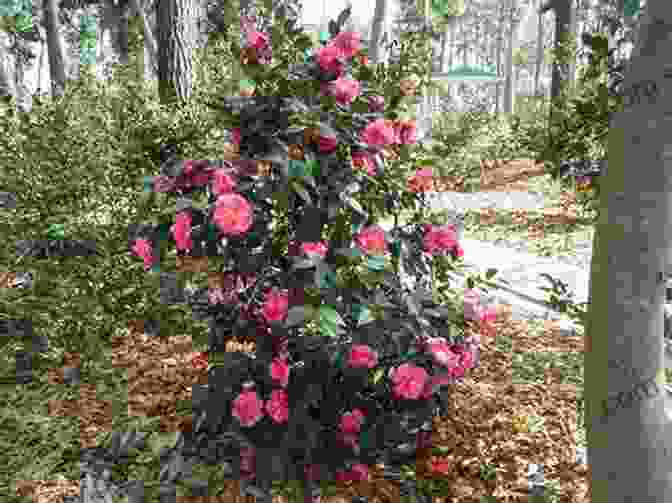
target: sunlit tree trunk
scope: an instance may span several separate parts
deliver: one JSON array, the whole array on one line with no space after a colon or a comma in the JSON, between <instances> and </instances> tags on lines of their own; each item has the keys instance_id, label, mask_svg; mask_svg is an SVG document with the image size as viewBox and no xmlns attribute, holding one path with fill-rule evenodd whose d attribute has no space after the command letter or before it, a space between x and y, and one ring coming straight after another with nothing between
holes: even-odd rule
<instances>
[{"instance_id":1,"label":"sunlit tree trunk","mask_svg":"<svg viewBox=\"0 0 672 503\"><path fill-rule=\"evenodd\" d=\"M613 117L609 130L608 171L601 179L600 215L596 225L589 291L590 304L586 332L584 369L585 421L587 430L590 494L589 500L594 503L672 502L672 432L665 414L666 397L663 352L663 306L665 295L665 279L672 271L669 252L672 223L672 145L669 138L670 78L663 76L672 56L672 3L665 0L650 0L641 29L641 35L626 73L624 85L625 107Z\"/></svg>"},{"instance_id":2,"label":"sunlit tree trunk","mask_svg":"<svg viewBox=\"0 0 672 503\"><path fill-rule=\"evenodd\" d=\"M157 41L151 24L140 0L129 0L134 15L139 16L142 23L144 39L144 63L145 80L152 80L156 75L158 70L157 55Z\"/></svg>"},{"instance_id":3,"label":"sunlit tree trunk","mask_svg":"<svg viewBox=\"0 0 672 503\"><path fill-rule=\"evenodd\" d=\"M374 14L372 24L369 51L369 55L371 63L376 64L380 62L381 56L383 49L381 46L381 42L383 31L384 23L387 11L387 0L376 0Z\"/></svg>"},{"instance_id":4,"label":"sunlit tree trunk","mask_svg":"<svg viewBox=\"0 0 672 503\"><path fill-rule=\"evenodd\" d=\"M194 43L195 31L192 25L195 21L195 0L159 0L157 10L158 44L158 86L161 103L168 103L176 99L183 102L189 99L192 93L193 78L192 73L192 55Z\"/></svg>"},{"instance_id":5,"label":"sunlit tree trunk","mask_svg":"<svg viewBox=\"0 0 672 503\"><path fill-rule=\"evenodd\" d=\"M543 14L539 11L538 16L537 46L535 68L534 95L539 97L540 93L540 83L541 71L543 66L544 50L544 29ZM539 6L541 6L542 0L539 1Z\"/></svg>"},{"instance_id":6,"label":"sunlit tree trunk","mask_svg":"<svg viewBox=\"0 0 672 503\"><path fill-rule=\"evenodd\" d=\"M49 65L49 70L51 82L52 97L54 98L62 96L65 90L66 79L65 70L64 49L60 33L60 24L58 16L58 8L56 0L47 0L45 4L45 23Z\"/></svg>"}]
</instances>

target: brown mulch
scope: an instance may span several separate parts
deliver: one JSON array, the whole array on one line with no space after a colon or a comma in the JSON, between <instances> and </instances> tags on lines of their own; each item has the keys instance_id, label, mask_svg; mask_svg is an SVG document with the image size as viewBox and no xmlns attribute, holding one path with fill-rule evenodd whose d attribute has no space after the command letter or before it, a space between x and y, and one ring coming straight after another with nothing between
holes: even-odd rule
<instances>
[{"instance_id":1,"label":"brown mulch","mask_svg":"<svg viewBox=\"0 0 672 503\"><path fill-rule=\"evenodd\" d=\"M439 478L449 481L449 493L434 499L436 503L481 503L481 496L492 495L501 503L528 502L526 471L529 462L544 465L546 479L559 481L559 503L587 503L587 468L576 463L574 435L577 428L576 391L574 386L561 383L556 369L547 369L543 384L512 384L512 352L500 351L495 344L496 337L502 335L510 337L517 352L583 352L582 337L560 335L554 322L547 322L542 335L529 338L527 322L511 320L510 306L502 305L498 307L497 332L482 337L480 365L452 390L450 415L434 420L433 446L447 449L444 458L434 457L428 452L419 453L417 468L418 478ZM162 431L189 430L191 417L177 416L175 410L176 401L190 398L192 384L204 382L207 372L188 365L193 355L190 338L185 336L160 339L143 335L142 322L131 324L126 335L113 337L113 365L128 369L128 415L160 416ZM58 415L78 415L80 422L80 439L83 446L95 445L96 436L109 430L111 423L111 408L109 403L97 400L95 386L82 383L77 403L49 403L49 412ZM527 190L527 178L543 174L543 168L529 159L482 164L482 190ZM382 477L382 466L371 467L372 477L369 483L339 483L339 495L322 500L329 503L344 503L356 494L369 496L371 501L391 503L399 500L396 485ZM62 496L79 494L79 482L56 478L48 481L20 481L16 483L17 493L31 496L36 503L60 503ZM237 481L228 481L225 495L214 497L178 497L176 502L221 502L254 503L253 498L240 496ZM207 258L178 265L182 270L207 271ZM571 193L565 193L558 210L571 214L576 202ZM495 467L495 477L485 482L480 475L480 465L486 462ZM440 187L445 190L460 190L464 180L444 179ZM254 346L231 341L227 351L252 351ZM541 429L532 431L527 419L532 416L542 417L545 421ZM543 235L543 224L530 224L530 237ZM66 355L62 366L79 366L77 355ZM62 382L62 368L49 373L50 382ZM0 287L6 286L12 273L0 274ZM515 217L526 222L525 210L516 210ZM494 215L486 212L481 218L486 224ZM433 462L441 466L441 472L431 471ZM273 503L287 503L283 497L275 497ZM558 218L559 212L550 212L549 219Z\"/></svg>"},{"instance_id":2,"label":"brown mulch","mask_svg":"<svg viewBox=\"0 0 672 503\"><path fill-rule=\"evenodd\" d=\"M448 502L479 503L481 496L491 495L503 502L528 502L525 473L529 463L544 464L547 479L559 479L562 503L586 503L586 468L574 462L574 433L576 429L576 391L573 386L560 383L552 368L548 371L543 384L511 384L512 364L511 355L495 348L495 336L483 336L480 366L452 390L451 415L434 420L433 446L448 448L444 461L445 473L430 473L432 458L429 452L421 453L417 468L420 477L445 479L451 482L450 491L442 500ZM128 369L128 398L129 414L161 417L162 432L190 429L190 418L175 414L175 401L189 398L192 383L202 382L207 372L190 367L191 343L189 336L160 339L142 334L138 325L130 327L127 335L114 337L114 365ZM496 334L511 336L516 350L533 351L582 351L582 338L561 336L550 321L543 335L534 338L526 337L528 324L511 320L509 307L500 305ZM50 412L57 415L79 415L83 445L93 445L97 434L108 431L111 420L110 404L96 400L94 385L82 384L78 404L50 404ZM78 482L52 481L24 481L17 485L23 494L32 490L36 503L58 503L57 495L78 493ZM380 467L372 467L373 476L370 484L342 483L338 488L344 494L377 495L384 502L394 502L395 485L383 478ZM478 470L484 461L494 466L496 475L492 481L482 481ZM526 417L534 415L545 418L544 428L535 432L529 430ZM230 481L229 496L215 501L234 501L237 488L235 481ZM227 350L253 350L231 342ZM59 372L55 369L50 378L57 382ZM67 365L77 364L76 358L71 358Z\"/></svg>"}]
</instances>

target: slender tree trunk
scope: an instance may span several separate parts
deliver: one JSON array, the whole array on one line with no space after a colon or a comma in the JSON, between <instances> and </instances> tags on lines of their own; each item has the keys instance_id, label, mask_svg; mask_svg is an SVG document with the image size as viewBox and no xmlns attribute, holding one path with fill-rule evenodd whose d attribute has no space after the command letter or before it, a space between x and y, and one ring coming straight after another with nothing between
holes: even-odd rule
<instances>
[{"instance_id":1,"label":"slender tree trunk","mask_svg":"<svg viewBox=\"0 0 672 503\"><path fill-rule=\"evenodd\" d=\"M540 83L541 71L543 63L544 53L544 21L542 12L538 12L537 49L535 67L535 72L534 93L536 97L540 96ZM542 0L539 0L539 7L541 7Z\"/></svg>"},{"instance_id":2,"label":"slender tree trunk","mask_svg":"<svg viewBox=\"0 0 672 503\"><path fill-rule=\"evenodd\" d=\"M66 79L65 70L64 50L60 33L60 24L58 16L58 8L56 0L46 0L45 5L45 23L48 53L49 66L49 70L51 81L52 97L54 98L62 96L65 90Z\"/></svg>"},{"instance_id":3,"label":"slender tree trunk","mask_svg":"<svg viewBox=\"0 0 672 503\"><path fill-rule=\"evenodd\" d=\"M497 66L497 74L501 76L502 70L502 60L501 60L503 40L504 14L505 10L503 5L500 5L500 11L498 32L497 45L497 52L496 56L497 60L496 64ZM499 106L500 100L501 82L498 81L495 86L495 90L496 94L495 99L495 113L498 114L500 108Z\"/></svg>"},{"instance_id":4,"label":"slender tree trunk","mask_svg":"<svg viewBox=\"0 0 672 503\"><path fill-rule=\"evenodd\" d=\"M387 0L376 0L374 15L372 23L369 51L370 61L375 64L381 63L383 50L381 46L381 42L384 24L387 12Z\"/></svg>"},{"instance_id":5,"label":"slender tree trunk","mask_svg":"<svg viewBox=\"0 0 672 503\"><path fill-rule=\"evenodd\" d=\"M139 0L129 0L131 6L135 15L139 16L142 22L143 32L144 37L145 77L148 80L153 79L158 71L157 54L157 43L150 23Z\"/></svg>"},{"instance_id":6,"label":"slender tree trunk","mask_svg":"<svg viewBox=\"0 0 672 503\"><path fill-rule=\"evenodd\" d=\"M439 71L443 73L445 70L445 58L446 48L448 36L448 27L447 25L442 34L441 38L440 61Z\"/></svg>"},{"instance_id":7,"label":"slender tree trunk","mask_svg":"<svg viewBox=\"0 0 672 503\"><path fill-rule=\"evenodd\" d=\"M16 94L16 86L15 84L13 59L8 51L6 42L11 35L4 33L0 33L0 98L3 101L7 101L11 98L15 98Z\"/></svg>"},{"instance_id":8,"label":"slender tree trunk","mask_svg":"<svg viewBox=\"0 0 672 503\"><path fill-rule=\"evenodd\" d=\"M158 43L158 86L161 103L168 103L176 99L181 102L188 100L192 93L193 78L192 71L192 56L195 31L192 26L195 21L194 0L159 0L157 9Z\"/></svg>"},{"instance_id":9,"label":"slender tree trunk","mask_svg":"<svg viewBox=\"0 0 672 503\"><path fill-rule=\"evenodd\" d=\"M514 108L515 79L513 61L513 54L516 35L516 24L513 18L513 10L516 6L516 0L508 0L507 4L507 8L509 11L509 27L510 29L508 38L506 60L506 75L504 87L504 101L503 103L504 113L509 114L514 113Z\"/></svg>"},{"instance_id":10,"label":"slender tree trunk","mask_svg":"<svg viewBox=\"0 0 672 503\"><path fill-rule=\"evenodd\" d=\"M594 503L665 502L672 500L672 442L670 424L665 414L666 399L663 351L663 307L666 277L672 271L669 253L672 206L672 171L666 110L672 102L664 90L669 87L664 76L664 68L672 53L672 4L663 0L649 0L641 30L642 35L625 76L626 104L624 110L615 114L610 128L608 172L601 179L600 216L596 226L590 285L590 304L584 356L584 388L589 467L590 501ZM638 101L632 90L647 84L646 89L654 89Z\"/></svg>"}]
</instances>

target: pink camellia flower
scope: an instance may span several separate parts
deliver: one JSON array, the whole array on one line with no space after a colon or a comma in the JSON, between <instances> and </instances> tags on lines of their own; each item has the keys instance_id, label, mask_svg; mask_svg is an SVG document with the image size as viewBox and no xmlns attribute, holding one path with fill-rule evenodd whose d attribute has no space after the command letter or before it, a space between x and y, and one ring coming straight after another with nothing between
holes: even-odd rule
<instances>
[{"instance_id":1,"label":"pink camellia flower","mask_svg":"<svg viewBox=\"0 0 672 503\"><path fill-rule=\"evenodd\" d=\"M452 250L457 245L457 237L455 227L450 224L443 226L436 226L430 225L423 239L424 249L432 255Z\"/></svg>"},{"instance_id":2,"label":"pink camellia flower","mask_svg":"<svg viewBox=\"0 0 672 503\"><path fill-rule=\"evenodd\" d=\"M207 369L208 365L208 354L205 352L193 352L191 361L193 366L198 369Z\"/></svg>"},{"instance_id":3,"label":"pink camellia flower","mask_svg":"<svg viewBox=\"0 0 672 503\"><path fill-rule=\"evenodd\" d=\"M342 446L349 447L353 449L356 449L358 445L359 437L358 433L351 433L340 431L337 434L337 440Z\"/></svg>"},{"instance_id":4,"label":"pink camellia flower","mask_svg":"<svg viewBox=\"0 0 672 503\"><path fill-rule=\"evenodd\" d=\"M361 249L368 253L377 255L384 254L388 251L388 247L384 229L377 225L372 225L363 229L356 237L356 242Z\"/></svg>"},{"instance_id":5,"label":"pink camellia flower","mask_svg":"<svg viewBox=\"0 0 672 503\"><path fill-rule=\"evenodd\" d=\"M274 380L279 381L282 387L287 387L290 369L285 358L274 358L271 363L271 376Z\"/></svg>"},{"instance_id":6,"label":"pink camellia flower","mask_svg":"<svg viewBox=\"0 0 672 503\"><path fill-rule=\"evenodd\" d=\"M319 151L323 153L330 153L336 150L338 142L336 137L329 136L325 136L319 135L318 145Z\"/></svg>"},{"instance_id":7,"label":"pink camellia flower","mask_svg":"<svg viewBox=\"0 0 672 503\"><path fill-rule=\"evenodd\" d=\"M262 310L262 314L268 323L269 322L282 321L287 314L288 308L288 291L285 290L280 292L274 289L267 293L265 303Z\"/></svg>"},{"instance_id":8,"label":"pink camellia flower","mask_svg":"<svg viewBox=\"0 0 672 503\"><path fill-rule=\"evenodd\" d=\"M420 398L425 390L425 386L428 380L429 376L424 369L408 363L404 363L398 367L390 369L389 376L394 384L393 392L397 398L416 399Z\"/></svg>"},{"instance_id":9,"label":"pink camellia flower","mask_svg":"<svg viewBox=\"0 0 672 503\"><path fill-rule=\"evenodd\" d=\"M385 101L383 96L378 95L374 95L369 97L368 103L370 112L375 113L384 111L385 107Z\"/></svg>"},{"instance_id":10,"label":"pink camellia flower","mask_svg":"<svg viewBox=\"0 0 672 503\"><path fill-rule=\"evenodd\" d=\"M213 191L216 196L232 192L236 185L236 182L231 175L227 173L225 169L217 169L213 174Z\"/></svg>"},{"instance_id":11,"label":"pink camellia flower","mask_svg":"<svg viewBox=\"0 0 672 503\"><path fill-rule=\"evenodd\" d=\"M306 254L310 253L319 255L324 258L327 254L328 248L325 242L305 242L301 244L301 251Z\"/></svg>"},{"instance_id":12,"label":"pink camellia flower","mask_svg":"<svg viewBox=\"0 0 672 503\"><path fill-rule=\"evenodd\" d=\"M207 161L191 160L186 160L183 164L183 170L182 174L178 179L187 187L196 187L205 185L209 182L210 176L210 172L207 168Z\"/></svg>"},{"instance_id":13,"label":"pink camellia flower","mask_svg":"<svg viewBox=\"0 0 672 503\"><path fill-rule=\"evenodd\" d=\"M343 105L349 105L354 99L354 98L360 94L360 84L357 80L340 77L337 79L329 83L329 91L332 96L334 96L337 102Z\"/></svg>"},{"instance_id":14,"label":"pink camellia flower","mask_svg":"<svg viewBox=\"0 0 672 503\"><path fill-rule=\"evenodd\" d=\"M457 258L465 256L464 255L464 251L460 244L458 243L452 251L453 258Z\"/></svg>"},{"instance_id":15,"label":"pink camellia flower","mask_svg":"<svg viewBox=\"0 0 672 503\"><path fill-rule=\"evenodd\" d=\"M256 455L255 451L253 447L241 447L240 452L240 466L241 478L248 480L255 477L256 466L255 465L256 459Z\"/></svg>"},{"instance_id":16,"label":"pink camellia flower","mask_svg":"<svg viewBox=\"0 0 672 503\"><path fill-rule=\"evenodd\" d=\"M431 166L415 171L417 172L408 179L408 189L412 192L426 192L434 190L434 177Z\"/></svg>"},{"instance_id":17,"label":"pink camellia flower","mask_svg":"<svg viewBox=\"0 0 672 503\"><path fill-rule=\"evenodd\" d=\"M351 155L353 168L358 169L364 169L371 176L375 176L376 172L373 161L370 155L365 152L353 152Z\"/></svg>"},{"instance_id":18,"label":"pink camellia flower","mask_svg":"<svg viewBox=\"0 0 672 503\"><path fill-rule=\"evenodd\" d=\"M151 242L146 239L142 238L135 240L132 250L135 254L143 259L145 268L148 269L152 266L153 259Z\"/></svg>"},{"instance_id":19,"label":"pink camellia flower","mask_svg":"<svg viewBox=\"0 0 672 503\"><path fill-rule=\"evenodd\" d=\"M352 368L373 368L377 364L378 358L378 353L366 345L358 345L356 344L351 346L348 361L348 366Z\"/></svg>"},{"instance_id":20,"label":"pink camellia flower","mask_svg":"<svg viewBox=\"0 0 672 503\"><path fill-rule=\"evenodd\" d=\"M479 331L483 334L493 338L496 334L497 330L495 323L497 320L497 313L496 308L492 306L489 306L482 309L479 318L480 323L479 326Z\"/></svg>"},{"instance_id":21,"label":"pink camellia flower","mask_svg":"<svg viewBox=\"0 0 672 503\"><path fill-rule=\"evenodd\" d=\"M164 193L172 191L175 187L175 180L172 178L165 175L159 175L154 178L154 183L153 187L155 192Z\"/></svg>"},{"instance_id":22,"label":"pink camellia flower","mask_svg":"<svg viewBox=\"0 0 672 503\"><path fill-rule=\"evenodd\" d=\"M269 40L269 36L266 34L252 29L248 31L247 36L248 44L253 47L257 50L262 50L268 47Z\"/></svg>"},{"instance_id":23,"label":"pink camellia flower","mask_svg":"<svg viewBox=\"0 0 672 503\"><path fill-rule=\"evenodd\" d=\"M208 291L208 299L210 304L226 303L232 300L230 295L227 296L221 288L210 288Z\"/></svg>"},{"instance_id":24,"label":"pink camellia flower","mask_svg":"<svg viewBox=\"0 0 672 503\"><path fill-rule=\"evenodd\" d=\"M342 51L336 46L331 43L317 50L316 54L316 58L321 70L326 73L335 73L339 78L343 71L343 64L340 59L342 56Z\"/></svg>"},{"instance_id":25,"label":"pink camellia flower","mask_svg":"<svg viewBox=\"0 0 672 503\"><path fill-rule=\"evenodd\" d=\"M311 481L315 481L319 479L320 471L320 466L316 464L309 464L305 466L304 471L305 471L306 479Z\"/></svg>"},{"instance_id":26,"label":"pink camellia flower","mask_svg":"<svg viewBox=\"0 0 672 503\"><path fill-rule=\"evenodd\" d=\"M381 118L369 123L364 129L360 135L361 142L371 145L381 146L388 145L393 145L395 138L395 132L389 121Z\"/></svg>"},{"instance_id":27,"label":"pink camellia flower","mask_svg":"<svg viewBox=\"0 0 672 503\"><path fill-rule=\"evenodd\" d=\"M252 225L253 219L253 210L251 205L244 197L239 194L233 193L226 193L219 196L217 200L213 216L213 221L225 234L236 235L242 234L248 231Z\"/></svg>"},{"instance_id":28,"label":"pink camellia flower","mask_svg":"<svg viewBox=\"0 0 672 503\"><path fill-rule=\"evenodd\" d=\"M410 121L402 120L394 122L395 136L395 143L402 144L412 144L416 143L417 139L417 132L416 125L415 121Z\"/></svg>"},{"instance_id":29,"label":"pink camellia flower","mask_svg":"<svg viewBox=\"0 0 672 503\"><path fill-rule=\"evenodd\" d=\"M435 338L429 340L427 344L428 345L428 349L435 361L439 364L449 369L453 368L459 364L459 355L452 352L450 346L444 338Z\"/></svg>"},{"instance_id":30,"label":"pink camellia flower","mask_svg":"<svg viewBox=\"0 0 672 503\"><path fill-rule=\"evenodd\" d=\"M359 433L362 423L363 423L364 415L361 410L357 409L352 410L354 411L344 413L341 418L340 424L340 428L343 433L354 434Z\"/></svg>"},{"instance_id":31,"label":"pink camellia flower","mask_svg":"<svg viewBox=\"0 0 672 503\"><path fill-rule=\"evenodd\" d=\"M354 464L351 469L346 471L344 470L337 471L337 480L344 481L367 481L369 478L369 470L367 465L361 464Z\"/></svg>"},{"instance_id":32,"label":"pink camellia flower","mask_svg":"<svg viewBox=\"0 0 672 503\"><path fill-rule=\"evenodd\" d=\"M340 32L331 42L339 51L343 58L352 58L361 48L361 35L357 32Z\"/></svg>"},{"instance_id":33,"label":"pink camellia flower","mask_svg":"<svg viewBox=\"0 0 672 503\"><path fill-rule=\"evenodd\" d=\"M241 132L240 128L234 128L232 129L231 130L231 140L234 144L239 145L240 145L241 139Z\"/></svg>"},{"instance_id":34,"label":"pink camellia flower","mask_svg":"<svg viewBox=\"0 0 672 503\"><path fill-rule=\"evenodd\" d=\"M265 409L267 413L275 423L280 424L287 422L288 418L288 396L286 391L282 389L276 389L271 392L271 398L266 402Z\"/></svg>"},{"instance_id":35,"label":"pink camellia flower","mask_svg":"<svg viewBox=\"0 0 672 503\"><path fill-rule=\"evenodd\" d=\"M233 403L232 415L237 418L242 426L247 427L255 425L263 416L263 402L258 396L256 391L251 390L240 393Z\"/></svg>"},{"instance_id":36,"label":"pink camellia flower","mask_svg":"<svg viewBox=\"0 0 672 503\"><path fill-rule=\"evenodd\" d=\"M193 242L191 238L191 227L192 219L190 213L187 211L182 211L176 215L176 223L171 228L176 244L177 249L180 250L189 251L193 246Z\"/></svg>"},{"instance_id":37,"label":"pink camellia flower","mask_svg":"<svg viewBox=\"0 0 672 503\"><path fill-rule=\"evenodd\" d=\"M467 289L464 293L463 305L464 311L464 317L465 319L478 322L480 318L481 309L480 302L480 294L475 290L471 289Z\"/></svg>"}]
</instances>

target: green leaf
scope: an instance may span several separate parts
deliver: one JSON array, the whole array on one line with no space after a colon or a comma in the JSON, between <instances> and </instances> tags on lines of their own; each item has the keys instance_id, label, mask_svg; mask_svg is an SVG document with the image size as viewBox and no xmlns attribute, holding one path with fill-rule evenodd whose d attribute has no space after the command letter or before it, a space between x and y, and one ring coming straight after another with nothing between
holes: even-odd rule
<instances>
[{"instance_id":1,"label":"green leaf","mask_svg":"<svg viewBox=\"0 0 672 503\"><path fill-rule=\"evenodd\" d=\"M376 271L380 271L384 270L387 263L387 258L382 255L372 255L367 257L367 265L370 270Z\"/></svg>"},{"instance_id":2,"label":"green leaf","mask_svg":"<svg viewBox=\"0 0 672 503\"><path fill-rule=\"evenodd\" d=\"M487 281L488 280L495 276L498 273L498 269L494 268L488 268L485 273L485 277Z\"/></svg>"},{"instance_id":3,"label":"green leaf","mask_svg":"<svg viewBox=\"0 0 672 503\"><path fill-rule=\"evenodd\" d=\"M314 204L313 203L312 199L307 191L300 182L299 180L295 180L291 182L291 183L294 190L302 199L310 205Z\"/></svg>"},{"instance_id":4,"label":"green leaf","mask_svg":"<svg viewBox=\"0 0 672 503\"><path fill-rule=\"evenodd\" d=\"M394 258L399 258L401 253L401 244L399 241L395 241L391 243L391 250L392 256L396 257Z\"/></svg>"},{"instance_id":5,"label":"green leaf","mask_svg":"<svg viewBox=\"0 0 672 503\"><path fill-rule=\"evenodd\" d=\"M328 269L324 269L320 271L319 282L319 289L331 289L336 287L336 276L334 272Z\"/></svg>"},{"instance_id":6,"label":"green leaf","mask_svg":"<svg viewBox=\"0 0 672 503\"><path fill-rule=\"evenodd\" d=\"M374 385L378 383L383 376L384 374L384 369L377 369L373 374L372 381Z\"/></svg>"},{"instance_id":7,"label":"green leaf","mask_svg":"<svg viewBox=\"0 0 672 503\"><path fill-rule=\"evenodd\" d=\"M321 170L320 161L316 159L311 159L305 162L306 172L314 177L318 177L320 174Z\"/></svg>"},{"instance_id":8,"label":"green leaf","mask_svg":"<svg viewBox=\"0 0 672 503\"><path fill-rule=\"evenodd\" d=\"M324 321L334 325L343 325L345 324L337 310L333 306L323 305L319 307L320 321L324 320Z\"/></svg>"},{"instance_id":9,"label":"green leaf","mask_svg":"<svg viewBox=\"0 0 672 503\"><path fill-rule=\"evenodd\" d=\"M32 15L22 15L20 14L16 16L16 30L19 32L28 32L32 30L33 26Z\"/></svg>"},{"instance_id":10,"label":"green leaf","mask_svg":"<svg viewBox=\"0 0 672 503\"><path fill-rule=\"evenodd\" d=\"M52 224L47 231L47 235L48 239L55 240L60 240L65 238L64 225L62 224Z\"/></svg>"},{"instance_id":11,"label":"green leaf","mask_svg":"<svg viewBox=\"0 0 672 503\"><path fill-rule=\"evenodd\" d=\"M289 178L297 178L305 176L307 173L306 164L304 161L291 159L289 162Z\"/></svg>"},{"instance_id":12,"label":"green leaf","mask_svg":"<svg viewBox=\"0 0 672 503\"><path fill-rule=\"evenodd\" d=\"M358 325L363 325L374 321L373 317L372 317L370 309L366 306L358 304L353 304L353 312L354 318L358 321Z\"/></svg>"}]
</instances>

